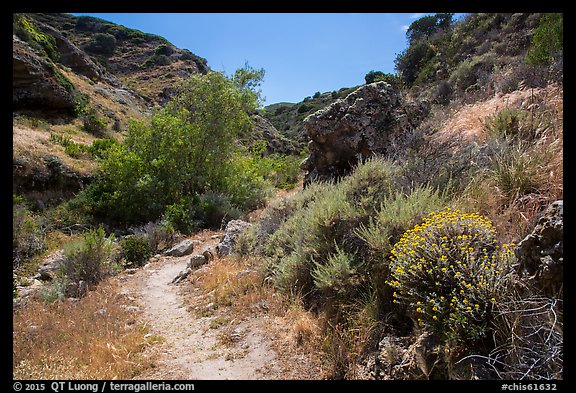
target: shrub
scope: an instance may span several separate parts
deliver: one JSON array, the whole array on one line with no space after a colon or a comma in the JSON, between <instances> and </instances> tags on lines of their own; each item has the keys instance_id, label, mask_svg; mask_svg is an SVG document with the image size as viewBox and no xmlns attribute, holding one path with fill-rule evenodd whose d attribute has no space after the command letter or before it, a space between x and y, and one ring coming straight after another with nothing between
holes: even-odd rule
<instances>
[{"instance_id":1,"label":"shrub","mask_svg":"<svg viewBox=\"0 0 576 393\"><path fill-rule=\"evenodd\" d=\"M19 268L23 261L31 257L40 253L45 250L45 234L38 217L34 213L29 210L22 196L13 195L13 249L13 268Z\"/></svg>"},{"instance_id":2,"label":"shrub","mask_svg":"<svg viewBox=\"0 0 576 393\"><path fill-rule=\"evenodd\" d=\"M144 61L144 62L141 66L144 68L149 68L155 66L163 66L171 64L171 61L169 57L164 54L154 54Z\"/></svg>"},{"instance_id":3,"label":"shrub","mask_svg":"<svg viewBox=\"0 0 576 393\"><path fill-rule=\"evenodd\" d=\"M90 42L83 47L88 51L97 54L108 55L108 56L113 54L117 44L116 38L114 35L106 33L97 33L93 35Z\"/></svg>"},{"instance_id":4,"label":"shrub","mask_svg":"<svg viewBox=\"0 0 576 393\"><path fill-rule=\"evenodd\" d=\"M165 221L159 221L155 223L150 222L141 227L135 229L134 231L135 235L141 236L146 238L150 246L152 253L160 252L172 246L174 242L174 227Z\"/></svg>"},{"instance_id":5,"label":"shrub","mask_svg":"<svg viewBox=\"0 0 576 393\"><path fill-rule=\"evenodd\" d=\"M86 131L93 134L98 134L103 132L106 130L107 122L103 119L98 116L97 112L93 109L87 109L81 117L83 124L82 128Z\"/></svg>"},{"instance_id":6,"label":"shrub","mask_svg":"<svg viewBox=\"0 0 576 393\"><path fill-rule=\"evenodd\" d=\"M173 48L169 46L166 44L160 44L160 45L156 47L154 53L157 55L162 55L169 56L173 54L174 52Z\"/></svg>"},{"instance_id":7,"label":"shrub","mask_svg":"<svg viewBox=\"0 0 576 393\"><path fill-rule=\"evenodd\" d=\"M59 270L70 282L77 283L81 281L91 284L98 283L105 275L109 267L109 262L112 252L112 243L114 239L114 235L106 236L103 228L101 226L95 230L91 230L81 239L67 245L64 249L64 262L60 265Z\"/></svg>"},{"instance_id":8,"label":"shrub","mask_svg":"<svg viewBox=\"0 0 576 393\"><path fill-rule=\"evenodd\" d=\"M532 39L531 48L526 57L526 61L531 64L550 64L554 61L562 57L563 43L563 13L551 13L545 15L541 18L540 23L534 34Z\"/></svg>"},{"instance_id":9,"label":"shrub","mask_svg":"<svg viewBox=\"0 0 576 393\"><path fill-rule=\"evenodd\" d=\"M198 206L194 207L193 215L202 225L204 227L215 229L221 229L228 221L239 218L241 213L239 209L232 205L229 198L226 195L210 192L200 195Z\"/></svg>"},{"instance_id":10,"label":"shrub","mask_svg":"<svg viewBox=\"0 0 576 393\"><path fill-rule=\"evenodd\" d=\"M250 105L254 111L257 105L257 95L248 88L239 88L236 82L215 71L204 76L194 75L182 82L177 96L149 120L131 122L124 143L111 146L101 164L97 179L89 187L95 213L126 223L140 223L158 219L166 210L181 224L184 231L192 231L191 223L181 221L190 213L186 203L177 208L166 209L170 205L180 204L183 198L210 192L227 196L232 205L244 210L261 205L267 195L269 183L258 173L251 158L247 157L246 150L238 141L252 126L246 111ZM250 81L244 80L245 86L254 86Z\"/></svg>"},{"instance_id":11,"label":"shrub","mask_svg":"<svg viewBox=\"0 0 576 393\"><path fill-rule=\"evenodd\" d=\"M487 331L488 324L492 317L491 312L495 303L507 286L507 278L514 257L512 248L513 244L500 246L496 241L495 230L490 220L476 213L468 214L446 208L436 213L431 213L422 223L407 231L393 248L390 258L391 277L388 282L394 290L394 301L405 307L421 328L445 338L473 342L484 337Z\"/></svg>"},{"instance_id":12,"label":"shrub","mask_svg":"<svg viewBox=\"0 0 576 393\"><path fill-rule=\"evenodd\" d=\"M87 150L92 157L97 158L104 158L107 151L113 146L118 144L117 140L113 138L106 138L102 139L98 139L94 140Z\"/></svg>"},{"instance_id":13,"label":"shrub","mask_svg":"<svg viewBox=\"0 0 576 393\"><path fill-rule=\"evenodd\" d=\"M314 267L312 271L312 275L315 287L319 290L322 295L327 298L345 299L354 296L350 292L358 287L359 281L356 270L353 268L354 258L336 246L335 252L330 255L325 263L314 263Z\"/></svg>"},{"instance_id":14,"label":"shrub","mask_svg":"<svg viewBox=\"0 0 576 393\"><path fill-rule=\"evenodd\" d=\"M166 222L176 230L184 234L189 234L198 229L199 223L193 219L194 215L192 209L193 203L197 205L198 203L198 198L196 195L194 198L188 197L183 197L180 201L167 206L162 216L162 220Z\"/></svg>"},{"instance_id":15,"label":"shrub","mask_svg":"<svg viewBox=\"0 0 576 393\"><path fill-rule=\"evenodd\" d=\"M120 245L124 257L126 262L125 265L128 267L137 267L142 266L145 261L152 255L152 249L148 240L145 236L137 235L129 235L122 238Z\"/></svg>"}]
</instances>

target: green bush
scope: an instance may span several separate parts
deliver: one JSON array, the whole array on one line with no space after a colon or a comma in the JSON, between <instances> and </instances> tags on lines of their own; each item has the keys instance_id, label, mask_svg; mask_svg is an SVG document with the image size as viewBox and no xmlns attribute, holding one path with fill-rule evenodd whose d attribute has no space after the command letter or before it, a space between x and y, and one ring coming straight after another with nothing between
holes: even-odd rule
<instances>
[{"instance_id":1,"label":"green bush","mask_svg":"<svg viewBox=\"0 0 576 393\"><path fill-rule=\"evenodd\" d=\"M30 211L23 197L15 195L13 195L13 249L12 247L13 268L19 268L23 262L32 257L39 254L44 251L46 247L45 240L45 233L40 223L39 217Z\"/></svg>"},{"instance_id":2,"label":"green bush","mask_svg":"<svg viewBox=\"0 0 576 393\"><path fill-rule=\"evenodd\" d=\"M154 53L157 55L162 55L169 56L173 54L174 52L173 48L169 46L166 44L160 44L160 45L156 47Z\"/></svg>"},{"instance_id":3,"label":"green bush","mask_svg":"<svg viewBox=\"0 0 576 393\"><path fill-rule=\"evenodd\" d=\"M134 230L134 233L139 236L146 238L150 246L152 253L160 252L172 246L174 242L175 231L173 226L169 223L165 221L159 221L157 222L150 222Z\"/></svg>"},{"instance_id":4,"label":"green bush","mask_svg":"<svg viewBox=\"0 0 576 393\"><path fill-rule=\"evenodd\" d=\"M486 334L493 307L500 295L507 287L507 278L511 270L514 259L512 244L499 245L496 240L495 229L489 219L476 213L467 213L446 208L436 213L432 213L419 224L407 231L391 250L390 265L391 276L388 282L393 289L394 301L406 308L408 313L417 323L420 328L445 338L473 342L483 338Z\"/></svg>"},{"instance_id":5,"label":"green bush","mask_svg":"<svg viewBox=\"0 0 576 393\"><path fill-rule=\"evenodd\" d=\"M176 230L184 234L189 234L200 228L199 227L199 222L194 219L194 213L193 206L199 203L197 195L195 198L186 197L182 198L179 202L167 205L161 219L167 223Z\"/></svg>"},{"instance_id":6,"label":"green bush","mask_svg":"<svg viewBox=\"0 0 576 393\"><path fill-rule=\"evenodd\" d=\"M125 262L125 266L130 267L137 267L142 266L147 259L152 255L152 249L148 240L145 236L133 235L129 235L121 238L120 244Z\"/></svg>"},{"instance_id":7,"label":"green bush","mask_svg":"<svg viewBox=\"0 0 576 393\"><path fill-rule=\"evenodd\" d=\"M103 119L98 116L97 112L93 109L87 109L81 117L83 123L82 128L86 131L93 134L99 134L105 131L107 126L107 122Z\"/></svg>"},{"instance_id":8,"label":"green bush","mask_svg":"<svg viewBox=\"0 0 576 393\"><path fill-rule=\"evenodd\" d=\"M93 141L91 145L87 149L90 155L95 158L101 158L101 159L105 157L107 151L113 146L118 144L117 140L113 138L105 138L103 139L97 139Z\"/></svg>"},{"instance_id":9,"label":"green bush","mask_svg":"<svg viewBox=\"0 0 576 393\"><path fill-rule=\"evenodd\" d=\"M65 246L64 251L64 261L59 267L59 272L71 282L76 283L83 281L90 284L95 284L101 281L110 269L110 258L113 250L112 245L114 238L113 234L107 238L103 229L100 225L97 230L90 230L82 239L73 242Z\"/></svg>"},{"instance_id":10,"label":"green bush","mask_svg":"<svg viewBox=\"0 0 576 393\"><path fill-rule=\"evenodd\" d=\"M86 50L93 53L98 54L109 56L113 54L117 44L116 38L114 35L106 33L95 33L92 37L89 43L84 46Z\"/></svg>"},{"instance_id":11,"label":"green bush","mask_svg":"<svg viewBox=\"0 0 576 393\"><path fill-rule=\"evenodd\" d=\"M59 60L60 54L57 49L55 38L52 35L41 32L33 21L28 17L20 13L13 13L13 32L23 40L28 43L34 48L38 50L52 60L57 61Z\"/></svg>"},{"instance_id":12,"label":"green bush","mask_svg":"<svg viewBox=\"0 0 576 393\"><path fill-rule=\"evenodd\" d=\"M563 13L550 13L544 15L541 19L538 27L534 33L531 44L531 48L526 57L526 61L530 64L550 64L556 60L563 57L562 51L563 49Z\"/></svg>"},{"instance_id":13,"label":"green bush","mask_svg":"<svg viewBox=\"0 0 576 393\"><path fill-rule=\"evenodd\" d=\"M144 61L145 62L141 65L143 69L144 68L149 68L155 66L165 66L171 64L171 61L169 57L164 54L154 54Z\"/></svg>"},{"instance_id":14,"label":"green bush","mask_svg":"<svg viewBox=\"0 0 576 393\"><path fill-rule=\"evenodd\" d=\"M178 95L149 120L131 121L124 143L111 146L101 164L96 181L89 186L87 191L93 200L92 205L96 213L120 222L135 223L157 220L171 205L180 204L183 199L210 192L225 195L232 205L242 209L249 209L260 205L268 195L269 183L258 172L246 149L237 141L252 128L246 109L257 107L257 94L238 87L238 83L220 73L211 73L203 76L195 75L182 82ZM182 217L190 216L189 207L185 204L169 209L168 214ZM181 222L185 231L191 230L190 223ZM246 87L253 85L245 80Z\"/></svg>"}]
</instances>

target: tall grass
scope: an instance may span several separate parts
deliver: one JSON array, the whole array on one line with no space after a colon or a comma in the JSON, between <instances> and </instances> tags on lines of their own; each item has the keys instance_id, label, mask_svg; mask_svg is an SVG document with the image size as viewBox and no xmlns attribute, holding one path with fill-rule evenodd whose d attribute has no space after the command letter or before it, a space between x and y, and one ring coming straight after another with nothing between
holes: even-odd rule
<instances>
[{"instance_id":1,"label":"tall grass","mask_svg":"<svg viewBox=\"0 0 576 393\"><path fill-rule=\"evenodd\" d=\"M78 302L61 302L49 304L38 301L30 301L26 307L18 309L13 315L13 379L78 379L82 380L105 379L130 379L138 376L140 372L151 365L152 359L145 356L145 349L152 344L158 337L144 338L148 332L148 327L135 322L134 315L122 306L126 300L118 294L119 288L113 282L105 282Z\"/></svg>"}]
</instances>

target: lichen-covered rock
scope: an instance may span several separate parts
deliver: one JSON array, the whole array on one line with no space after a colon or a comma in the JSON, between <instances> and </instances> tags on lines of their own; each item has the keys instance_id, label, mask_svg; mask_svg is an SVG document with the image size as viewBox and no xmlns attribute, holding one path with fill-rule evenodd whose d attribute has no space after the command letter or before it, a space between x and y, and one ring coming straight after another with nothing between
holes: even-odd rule
<instances>
[{"instance_id":1,"label":"lichen-covered rock","mask_svg":"<svg viewBox=\"0 0 576 393\"><path fill-rule=\"evenodd\" d=\"M301 168L308 172L305 178L305 184L315 180L327 180L346 174L359 160L376 154L387 155L391 153L392 139L400 138L418 125L429 110L428 104L412 102L404 98L386 82L381 81L362 86L343 99L339 99L328 106L310 115L303 121L309 140L310 156L301 164Z\"/></svg>"},{"instance_id":2,"label":"lichen-covered rock","mask_svg":"<svg viewBox=\"0 0 576 393\"><path fill-rule=\"evenodd\" d=\"M533 231L522 240L515 249L515 253L518 260L518 273L527 278L535 287L543 291L544 295L555 296L561 295L563 284L563 200L559 200L554 202L547 208L539 219Z\"/></svg>"},{"instance_id":3,"label":"lichen-covered rock","mask_svg":"<svg viewBox=\"0 0 576 393\"><path fill-rule=\"evenodd\" d=\"M239 235L249 228L253 224L240 220L232 220L226 225L225 232L223 238L220 243L216 247L216 252L219 257L229 255L233 252L233 248Z\"/></svg>"}]
</instances>

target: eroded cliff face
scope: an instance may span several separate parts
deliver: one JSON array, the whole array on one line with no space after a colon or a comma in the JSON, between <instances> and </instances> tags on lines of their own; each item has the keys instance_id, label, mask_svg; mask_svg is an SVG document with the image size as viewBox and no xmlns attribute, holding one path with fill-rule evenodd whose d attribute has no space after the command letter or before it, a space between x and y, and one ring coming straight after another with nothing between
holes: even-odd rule
<instances>
[{"instance_id":1,"label":"eroded cliff face","mask_svg":"<svg viewBox=\"0 0 576 393\"><path fill-rule=\"evenodd\" d=\"M40 108L46 111L56 111L71 112L75 105L71 87L67 88L58 78L58 72L51 62L13 34L13 106L14 110L23 109L36 109Z\"/></svg>"},{"instance_id":2,"label":"eroded cliff face","mask_svg":"<svg viewBox=\"0 0 576 393\"><path fill-rule=\"evenodd\" d=\"M417 102L407 99L385 82L381 81L362 86L343 99L338 100L327 107L312 114L303 121L309 140L310 155L302 164L302 169L306 170L305 184L315 180L328 180L344 175L360 160L376 154L389 155L392 140L400 138L419 124L429 111L429 106L424 102Z\"/></svg>"}]
</instances>

